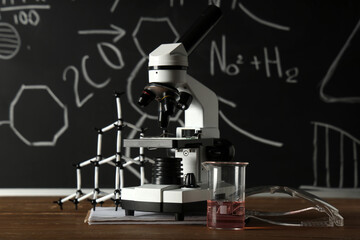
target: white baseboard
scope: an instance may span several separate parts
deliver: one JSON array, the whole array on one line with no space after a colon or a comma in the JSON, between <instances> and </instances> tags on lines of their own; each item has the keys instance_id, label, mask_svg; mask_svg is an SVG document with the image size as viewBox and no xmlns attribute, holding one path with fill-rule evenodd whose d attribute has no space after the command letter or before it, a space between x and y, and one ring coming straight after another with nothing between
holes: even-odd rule
<instances>
[{"instance_id":1,"label":"white baseboard","mask_svg":"<svg viewBox=\"0 0 360 240\"><path fill-rule=\"evenodd\" d=\"M59 197L63 197L67 196L76 192L76 189L70 188L0 188L0 197L43 197L50 196ZM330 188L307 186L301 186L300 189L305 190L321 198L360 198L360 188ZM114 192L114 189L100 189L106 193L110 193ZM85 193L91 192L93 189L86 188L81 190ZM273 194L260 194L254 196L270 196ZM276 196L282 196L286 197L285 193Z\"/></svg>"}]
</instances>

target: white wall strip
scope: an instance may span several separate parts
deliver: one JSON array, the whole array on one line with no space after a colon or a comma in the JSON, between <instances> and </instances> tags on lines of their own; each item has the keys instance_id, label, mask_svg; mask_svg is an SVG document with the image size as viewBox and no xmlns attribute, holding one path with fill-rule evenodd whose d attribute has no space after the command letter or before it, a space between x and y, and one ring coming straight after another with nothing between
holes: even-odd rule
<instances>
[{"instance_id":1,"label":"white wall strip","mask_svg":"<svg viewBox=\"0 0 360 240\"><path fill-rule=\"evenodd\" d=\"M49 196L60 197L67 196L75 192L77 189L69 188L0 188L0 197L44 197ZM302 186L299 188L309 192L321 198L360 198L360 188L325 188L309 186ZM115 190L111 189L100 189L107 193L111 193ZM255 196L262 197L267 196L271 197L273 194L260 194ZM90 192L93 189L83 189L83 192L86 193ZM286 197L286 194L276 194L280 197L282 196Z\"/></svg>"}]
</instances>

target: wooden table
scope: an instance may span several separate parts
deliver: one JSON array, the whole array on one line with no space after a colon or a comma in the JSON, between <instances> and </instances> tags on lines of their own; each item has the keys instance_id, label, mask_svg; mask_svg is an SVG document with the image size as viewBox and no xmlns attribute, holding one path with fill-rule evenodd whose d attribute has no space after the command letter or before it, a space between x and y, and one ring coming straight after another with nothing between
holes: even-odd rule
<instances>
[{"instance_id":1,"label":"wooden table","mask_svg":"<svg viewBox=\"0 0 360 240\"><path fill-rule=\"evenodd\" d=\"M206 226L192 225L89 225L84 223L84 219L91 206L86 202L80 204L78 210L75 210L73 205L69 203L64 204L64 210L61 211L57 205L52 203L55 199L52 197L5 197L0 199L0 240L15 239L94 239L100 240L111 239L212 239L290 239L360 239L360 199L327 199L327 201L339 209L345 220L345 227L321 228L287 227L276 226L262 223L255 220L250 222L247 226L245 230L240 231L220 230L209 230ZM283 210L284 209L295 209L304 204L304 201L296 198L264 198L255 197L247 199L246 207L258 209L262 208Z\"/></svg>"}]
</instances>

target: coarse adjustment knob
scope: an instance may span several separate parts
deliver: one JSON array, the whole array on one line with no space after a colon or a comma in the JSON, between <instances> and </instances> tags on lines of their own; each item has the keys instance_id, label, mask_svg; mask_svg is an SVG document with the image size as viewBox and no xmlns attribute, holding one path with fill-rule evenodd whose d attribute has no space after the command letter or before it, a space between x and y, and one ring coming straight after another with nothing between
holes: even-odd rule
<instances>
[{"instance_id":1,"label":"coarse adjustment knob","mask_svg":"<svg viewBox=\"0 0 360 240\"><path fill-rule=\"evenodd\" d=\"M189 188L195 188L199 187L196 182L195 174L193 173L188 173L185 175L184 186L184 187Z\"/></svg>"}]
</instances>

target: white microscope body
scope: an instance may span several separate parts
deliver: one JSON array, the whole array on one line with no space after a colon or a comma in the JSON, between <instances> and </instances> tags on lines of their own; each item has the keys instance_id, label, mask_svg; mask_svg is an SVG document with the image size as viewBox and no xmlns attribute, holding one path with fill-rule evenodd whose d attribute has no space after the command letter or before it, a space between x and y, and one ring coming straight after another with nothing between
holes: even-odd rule
<instances>
[{"instance_id":1,"label":"white microscope body","mask_svg":"<svg viewBox=\"0 0 360 240\"><path fill-rule=\"evenodd\" d=\"M206 212L206 201L209 197L206 170L201 168L201 163L207 160L206 148L214 145L214 141L220 137L218 125L218 100L215 93L187 74L188 56L220 17L221 11L213 5L209 11L195 28L191 29L191 33L186 36L186 43L182 42L161 45L149 54L149 62L148 69L149 83L145 88L139 101L140 105L145 106L154 99L159 102L159 121L161 128L166 129L171 116L175 113L175 107L185 111L185 117L184 126L176 128L176 137L169 137L165 135L161 137L145 137L138 139L124 139L124 147L151 148L169 148L175 150L175 156L161 161L160 166L170 164L175 161L181 160L181 165L174 168L182 168L180 181L166 182L171 176L162 177L160 173L168 174L163 169L159 170L158 179L153 180L151 184L145 184L135 187L126 187L121 190L121 206L126 210L126 214L131 215L135 211L146 211L175 213L175 219L182 220L185 214L189 212ZM212 18L209 25L203 23L209 21L208 17ZM173 172L169 167L168 171Z\"/></svg>"},{"instance_id":2,"label":"white microscope body","mask_svg":"<svg viewBox=\"0 0 360 240\"><path fill-rule=\"evenodd\" d=\"M180 92L186 92L193 96L191 104L185 111L185 126L176 128L176 138L165 137L134 139L127 139L124 143L124 147L142 147L175 148L175 158L182 158L182 178L192 173L195 177L195 182L191 186L171 184L146 184L136 187L123 188L121 196L122 207L128 210L159 211L172 212L180 214L188 209L193 212L191 205L197 208L204 205L209 196L207 188L207 177L206 172L201 166L201 162L206 161L206 157L205 150L206 146L213 145L213 139L219 138L218 119L218 100L215 93L187 74L186 69L188 65L186 50L181 43L162 44L149 55L149 83L164 84L169 87L174 87Z\"/></svg>"}]
</instances>

